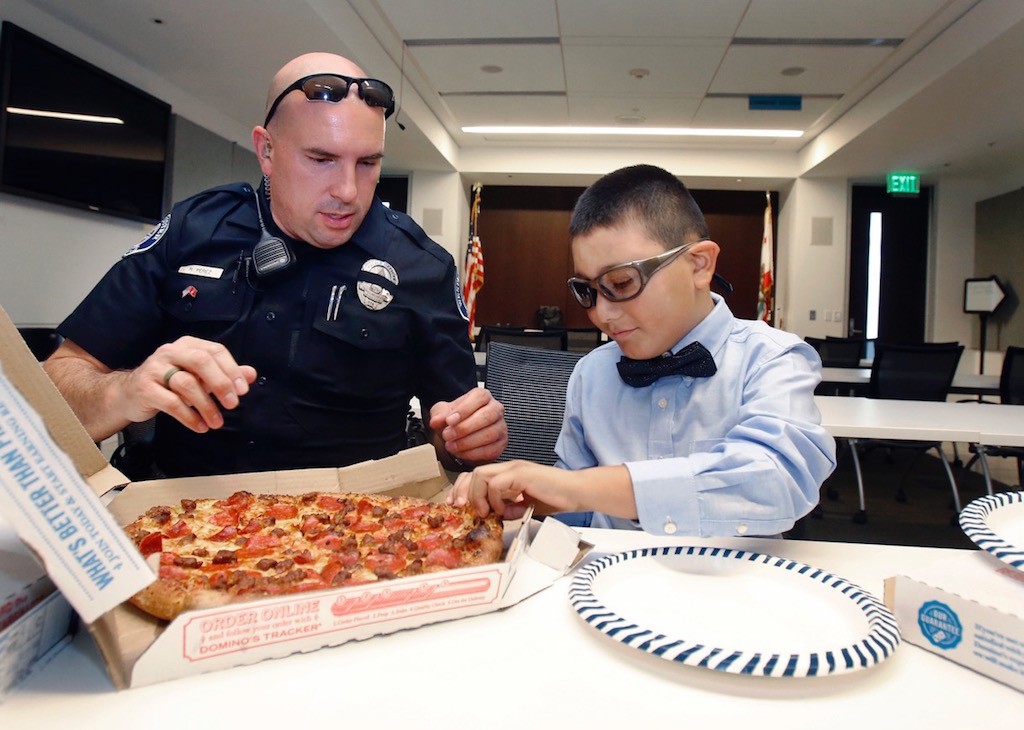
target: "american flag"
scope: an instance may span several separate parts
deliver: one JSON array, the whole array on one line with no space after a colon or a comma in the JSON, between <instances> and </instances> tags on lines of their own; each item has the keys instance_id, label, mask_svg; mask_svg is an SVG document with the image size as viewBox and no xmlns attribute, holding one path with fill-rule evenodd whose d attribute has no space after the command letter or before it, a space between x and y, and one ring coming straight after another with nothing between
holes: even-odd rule
<instances>
[{"instance_id":1,"label":"american flag","mask_svg":"<svg viewBox=\"0 0 1024 730\"><path fill-rule=\"evenodd\" d=\"M484 283L484 261L482 247L477 231L477 219L479 212L482 183L475 183L472 188L473 196L470 219L470 232L466 255L465 272L463 287L463 296L468 313L469 338L473 340L476 310L476 301L478 294Z\"/></svg>"},{"instance_id":2,"label":"american flag","mask_svg":"<svg viewBox=\"0 0 1024 730\"><path fill-rule=\"evenodd\" d=\"M772 211L770 194L766 191L766 207L764 215L764 229L762 241L758 299L757 312L758 318L772 325L773 315L773 293L774 285Z\"/></svg>"}]
</instances>

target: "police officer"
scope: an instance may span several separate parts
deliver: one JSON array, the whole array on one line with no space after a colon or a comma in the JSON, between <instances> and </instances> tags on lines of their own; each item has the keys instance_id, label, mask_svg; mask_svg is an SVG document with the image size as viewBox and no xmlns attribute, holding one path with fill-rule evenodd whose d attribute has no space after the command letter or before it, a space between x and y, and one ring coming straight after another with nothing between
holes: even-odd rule
<instances>
[{"instance_id":1,"label":"police officer","mask_svg":"<svg viewBox=\"0 0 1024 730\"><path fill-rule=\"evenodd\" d=\"M130 424L157 416L154 446L158 470L176 476L342 465L393 454L404 447L409 398L419 397L438 456L448 468L465 468L497 459L508 441L502 405L478 386L454 261L407 216L387 209L374 195L383 155L385 118L395 109L392 89L340 56L315 52L293 59L274 76L268 95L266 121L252 133L264 180L257 188L241 183L215 188L179 203L146 239L122 257L58 329L66 339L44 366L93 438L99 442Z\"/></svg>"}]
</instances>

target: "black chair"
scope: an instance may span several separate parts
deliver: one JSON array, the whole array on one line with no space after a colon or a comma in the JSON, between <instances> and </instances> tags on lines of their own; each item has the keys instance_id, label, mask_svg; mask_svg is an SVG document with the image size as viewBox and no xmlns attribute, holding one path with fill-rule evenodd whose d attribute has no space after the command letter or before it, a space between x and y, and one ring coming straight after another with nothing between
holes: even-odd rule
<instances>
[{"instance_id":1,"label":"black chair","mask_svg":"<svg viewBox=\"0 0 1024 730\"><path fill-rule=\"evenodd\" d=\"M166 477L157 468L154 460L153 443L156 425L156 416L142 422L130 423L118 433L118 444L110 458L110 463L133 482Z\"/></svg>"},{"instance_id":2,"label":"black chair","mask_svg":"<svg viewBox=\"0 0 1024 730\"><path fill-rule=\"evenodd\" d=\"M586 353L528 347L492 340L487 349L488 366L485 386L504 407L508 433L508 446L498 461L521 459L552 466L557 459L553 450L563 423L567 382L577 362Z\"/></svg>"},{"instance_id":3,"label":"black chair","mask_svg":"<svg viewBox=\"0 0 1024 730\"><path fill-rule=\"evenodd\" d=\"M63 340L54 328L46 327L19 327L18 330L38 362L44 361L56 350Z\"/></svg>"},{"instance_id":4,"label":"black chair","mask_svg":"<svg viewBox=\"0 0 1024 730\"><path fill-rule=\"evenodd\" d=\"M862 359L865 347L865 340L860 338L840 338L830 337L823 338L806 337L805 341L817 351L824 367L859 367Z\"/></svg>"},{"instance_id":5,"label":"black chair","mask_svg":"<svg viewBox=\"0 0 1024 730\"><path fill-rule=\"evenodd\" d=\"M501 342L515 344L528 347L561 350L567 350L568 337L566 328L529 329L522 327L507 327L486 325L481 327L475 341L475 350L486 353L489 342Z\"/></svg>"},{"instance_id":6,"label":"black chair","mask_svg":"<svg viewBox=\"0 0 1024 730\"><path fill-rule=\"evenodd\" d=\"M567 350L575 352L588 352L604 343L603 334L598 328L567 328Z\"/></svg>"},{"instance_id":7,"label":"black chair","mask_svg":"<svg viewBox=\"0 0 1024 730\"><path fill-rule=\"evenodd\" d=\"M956 343L930 343L915 345L890 344L877 342L867 392L867 397L898 400L946 401L964 347ZM897 501L906 501L903 483L920 456L930 450L936 451L943 466L951 488L956 512L960 512L960 502L957 485L951 469L943 453L941 442L849 438L847 442L852 456L858 485L859 511L854 517L855 522L862 524L867 520L865 495L858 451L879 447L895 450L914 450L918 455L910 463L902 476L896 497Z\"/></svg>"},{"instance_id":8,"label":"black chair","mask_svg":"<svg viewBox=\"0 0 1024 730\"><path fill-rule=\"evenodd\" d=\"M1001 371L999 387L1000 404L1024 405L1024 347L1009 346L1005 354ZM968 469L976 460L981 463L988 495L993 494L992 482L987 458L991 456L998 457L1015 458L1017 462L1018 485L1024 489L1024 447L981 445L972 444L968 446L973 455L967 465Z\"/></svg>"}]
</instances>

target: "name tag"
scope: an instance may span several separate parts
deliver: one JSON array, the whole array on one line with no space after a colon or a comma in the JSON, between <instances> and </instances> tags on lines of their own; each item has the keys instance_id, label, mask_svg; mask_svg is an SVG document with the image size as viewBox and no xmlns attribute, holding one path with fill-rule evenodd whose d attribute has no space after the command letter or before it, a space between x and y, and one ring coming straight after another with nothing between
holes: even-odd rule
<instances>
[{"instance_id":1,"label":"name tag","mask_svg":"<svg viewBox=\"0 0 1024 730\"><path fill-rule=\"evenodd\" d=\"M223 275L223 268L203 265L186 265L178 268L178 273L183 274L189 274L207 278L218 279Z\"/></svg>"}]
</instances>

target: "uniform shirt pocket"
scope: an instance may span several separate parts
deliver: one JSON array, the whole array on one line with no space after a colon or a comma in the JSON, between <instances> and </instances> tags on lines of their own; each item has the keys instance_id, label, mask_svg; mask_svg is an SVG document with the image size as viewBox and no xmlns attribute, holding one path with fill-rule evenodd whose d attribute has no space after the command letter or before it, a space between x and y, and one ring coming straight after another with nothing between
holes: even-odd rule
<instances>
[{"instance_id":1,"label":"uniform shirt pocket","mask_svg":"<svg viewBox=\"0 0 1024 730\"><path fill-rule=\"evenodd\" d=\"M245 290L233 286L230 280L217 281L201 280L192 283L188 278L178 281L182 288L163 292L159 306L167 313L170 327L176 331L171 333L172 337L188 334L207 339L221 340L225 332L241 320L247 298Z\"/></svg>"},{"instance_id":2,"label":"uniform shirt pocket","mask_svg":"<svg viewBox=\"0 0 1024 730\"><path fill-rule=\"evenodd\" d=\"M369 311L358 305L350 304L341 309L337 319L328 321L321 319L314 322L314 329L331 339L336 340L359 350L401 350L408 346L410 337L408 329L407 319L401 312Z\"/></svg>"}]
</instances>

